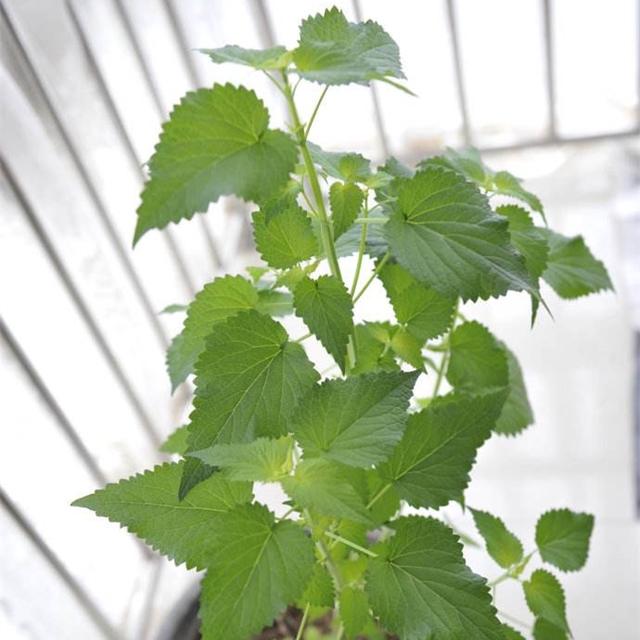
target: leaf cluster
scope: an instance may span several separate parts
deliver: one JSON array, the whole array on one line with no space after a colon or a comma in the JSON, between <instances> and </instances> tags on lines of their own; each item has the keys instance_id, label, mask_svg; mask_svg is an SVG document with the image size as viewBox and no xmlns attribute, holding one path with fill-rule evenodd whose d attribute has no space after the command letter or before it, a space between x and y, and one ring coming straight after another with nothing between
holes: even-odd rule
<instances>
[{"instance_id":1,"label":"leaf cluster","mask_svg":"<svg viewBox=\"0 0 640 640\"><path fill-rule=\"evenodd\" d=\"M290 131L270 129L268 109L251 90L228 84L188 93L169 115L152 159L137 218L136 243L148 230L191 218L228 193L253 203L252 228L262 265L248 268L246 275L222 275L205 286L188 306L172 305L167 311L186 311L182 330L168 349L167 366L173 390L192 376L196 391L189 420L162 447L179 458L74 502L118 523L173 560L204 572L201 594L201 630L204 640L244 640L272 621L287 605L298 604L309 616L332 608L342 637L392 633L406 640L470 637L489 640L522 637L498 618L489 583L466 565L459 536L436 516L451 501L463 504L478 449L494 434L516 436L534 422L517 356L485 326L462 315L460 305L523 291L532 298L534 321L545 281L563 299L612 288L607 272L579 236L568 238L548 229L540 201L513 174L488 168L474 149L425 159L414 171L392 158L377 168L359 153L327 151L307 139L318 109L303 123L296 107L294 78L324 85L317 107L331 85L385 81L397 86L403 76L397 44L376 22L351 23L335 8L304 20L295 49L249 50L233 45L203 51L214 62L246 65L268 75L289 107ZM531 556L497 516L471 509L490 556L506 571L505 578L521 580L527 603L535 617L535 638L564 637L569 633L562 586L546 568L521 578ZM543 514L536 528L536 554L562 571L575 571L585 565L593 517L561 509ZM355 305L375 280L380 282L394 311L394 321L356 320ZM288 512L280 517L254 499L254 483L278 483L287 496ZM321 375L307 354L304 340L313 334L336 364ZM278 318L295 314L308 327L309 335L292 338ZM431 395L417 398L413 387L421 377L433 380ZM356 266L352 282L343 278L340 261L348 256ZM433 510L431 516L404 515L406 506ZM509 203L493 208L490 198L498 193Z\"/></svg>"}]
</instances>

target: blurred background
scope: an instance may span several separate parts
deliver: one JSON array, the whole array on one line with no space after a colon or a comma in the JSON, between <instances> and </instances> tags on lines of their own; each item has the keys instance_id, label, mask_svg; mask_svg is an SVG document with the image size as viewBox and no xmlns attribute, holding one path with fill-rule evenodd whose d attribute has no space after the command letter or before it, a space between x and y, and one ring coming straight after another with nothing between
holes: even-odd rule
<instances>
[{"instance_id":1,"label":"blurred background","mask_svg":"<svg viewBox=\"0 0 640 640\"><path fill-rule=\"evenodd\" d=\"M276 43L294 47L301 19L334 3L242 0L0 0L1 167L0 184L0 639L158 639L176 604L192 593L198 577L154 556L116 526L69 505L73 499L161 460L156 446L188 415L189 389L171 395L163 357L168 341L181 328L182 316L158 314L169 303L184 303L217 274L259 263L252 247L247 205L227 197L211 207L207 216L148 235L133 252L131 243L144 167L171 106L190 88L228 81L252 86L268 105L274 125L285 126L280 98L265 77L240 67L216 66L192 49L232 43L257 48ZM465 314L482 320L517 353L523 368L537 422L518 439L494 438L481 451L467 498L470 505L498 513L531 547L536 518L546 509L564 506L597 514L589 563L580 574L563 576L574 638L632 640L640 636L640 525L638 521L640 273L639 8L637 0L408 0L345 2L336 2L349 18L374 18L397 40L413 98L388 86L331 88L314 125L313 139L329 150L356 150L378 162L391 153L408 164L449 146L477 145L492 168L510 170L544 201L550 226L567 235L582 233L596 256L607 264L617 292L562 302L548 289L543 292L553 311L529 329L529 300L521 294L464 308ZM527 621L525 602L515 585L500 585L498 608ZM391 313L381 288L367 291L360 317ZM472 549L467 557L475 570L494 578L498 568ZM308 114L320 92L316 84L300 87L300 111ZM452 507L448 515L464 532L474 532L469 519ZM315 359L327 358L317 344L310 346Z\"/></svg>"}]
</instances>

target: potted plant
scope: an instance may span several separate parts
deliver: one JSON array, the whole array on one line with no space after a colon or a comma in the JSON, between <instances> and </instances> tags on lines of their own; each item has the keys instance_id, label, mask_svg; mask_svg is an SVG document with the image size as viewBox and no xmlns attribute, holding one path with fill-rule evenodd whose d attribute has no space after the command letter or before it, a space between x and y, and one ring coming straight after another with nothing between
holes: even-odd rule
<instances>
[{"instance_id":1,"label":"potted plant","mask_svg":"<svg viewBox=\"0 0 640 640\"><path fill-rule=\"evenodd\" d=\"M534 638L548 640L571 635L558 571L578 571L586 561L594 517L560 507L540 515L529 552L499 517L463 500L478 448L491 437L519 435L534 419L515 354L485 326L462 315L460 303L499 297L516 290L531 298L531 323L546 304L539 289L542 278L564 299L612 288L606 271L580 238L563 236L547 228L542 205L511 173L489 169L475 150L445 152L410 168L391 158L377 168L359 153L325 151L310 141L312 124L329 86L380 81L405 89L397 45L376 22L350 24L336 8L304 20L296 49L249 50L234 46L202 51L214 61L252 66L270 78L288 107L290 131L269 128L269 112L253 91L226 83L186 94L165 123L152 159L138 214L135 243L149 230L191 218L228 193L256 204L252 219L255 244L265 264L247 269L248 277L225 275L204 286L187 309L183 330L168 349L168 367L174 389L193 373L196 391L189 423L175 431L163 449L182 456L74 502L125 526L154 549L203 574L199 604L200 634L207 640L243 640L254 637L429 638L513 639L525 637L498 615L491 598L497 585L506 580L519 581L531 612ZM465 563L461 538L437 513L453 500L467 508L500 572L491 582L471 571ZM375 317L355 324L354 308L373 281L380 280L396 315L393 323ZM253 498L254 483L279 483L289 500L279 516ZM321 376L305 352L305 340L313 334L335 361L335 368ZM320 84L318 106L304 119L294 99L299 82ZM303 320L310 333L291 337L276 318L291 312ZM424 375L433 381L429 397L414 397L415 380ZM344 279L341 258L356 255L354 278ZM407 515L406 506L431 510L428 515ZM544 565L532 571L529 562L535 555ZM364 273L365 255L374 260L370 273Z\"/></svg>"}]
</instances>

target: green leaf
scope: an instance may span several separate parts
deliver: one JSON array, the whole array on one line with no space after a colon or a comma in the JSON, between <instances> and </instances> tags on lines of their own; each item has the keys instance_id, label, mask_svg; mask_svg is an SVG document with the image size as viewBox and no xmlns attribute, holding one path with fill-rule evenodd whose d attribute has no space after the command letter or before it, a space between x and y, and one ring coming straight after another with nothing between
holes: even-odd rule
<instances>
[{"instance_id":1,"label":"green leaf","mask_svg":"<svg viewBox=\"0 0 640 640\"><path fill-rule=\"evenodd\" d=\"M255 49L249 49L234 45L227 45L223 47L211 49L198 49L198 51L209 56L214 63L234 63L249 66L259 70L269 70L285 68L289 62L289 58L286 48L282 46L276 46L261 50Z\"/></svg>"},{"instance_id":2,"label":"green leaf","mask_svg":"<svg viewBox=\"0 0 640 640\"><path fill-rule=\"evenodd\" d=\"M469 473L475 461L477 450L489 436L504 402L505 391L499 391L475 396L450 395L434 399L425 410L410 415L404 435L388 461L379 467L380 476L393 485L401 497L414 507L437 508L445 505L451 500L460 500L469 482Z\"/></svg>"},{"instance_id":3,"label":"green leaf","mask_svg":"<svg viewBox=\"0 0 640 640\"><path fill-rule=\"evenodd\" d=\"M171 113L169 121L165 123L155 152L148 164L150 177L143 191L134 238L134 244L151 228L164 228L168 223L192 218L196 212L206 212L210 203L215 202L222 195L233 194L243 199L255 201L275 192L285 184L296 162L297 152L294 142L286 133L268 128L269 113L253 91L227 84L187 93Z\"/></svg>"},{"instance_id":4,"label":"green leaf","mask_svg":"<svg viewBox=\"0 0 640 640\"><path fill-rule=\"evenodd\" d=\"M344 372L348 340L353 330L353 303L350 295L342 281L334 276L326 275L315 280L305 277L296 287L294 291L294 306L296 315L302 319L310 330L314 333L339 366Z\"/></svg>"},{"instance_id":5,"label":"green leaf","mask_svg":"<svg viewBox=\"0 0 640 640\"><path fill-rule=\"evenodd\" d=\"M413 367L419 370L424 368L424 361L422 355L422 348L423 342L418 340L415 336L410 333L403 327L394 327L392 333L390 345L395 354Z\"/></svg>"},{"instance_id":6,"label":"green leaf","mask_svg":"<svg viewBox=\"0 0 640 640\"><path fill-rule=\"evenodd\" d=\"M326 568L321 564L315 563L312 574L303 594L299 601L303 609L308 602L311 606L324 607L332 607L334 603L334 588L332 579Z\"/></svg>"},{"instance_id":7,"label":"green leaf","mask_svg":"<svg viewBox=\"0 0 640 640\"><path fill-rule=\"evenodd\" d=\"M508 394L501 414L494 429L498 433L506 435L515 435L533 423L533 414L528 398L521 369L515 355L501 342L492 335L487 328L476 321L463 323L453 331L450 340L451 355L447 372L447 378L454 388L467 391L477 391L504 387L508 388Z\"/></svg>"},{"instance_id":8,"label":"green leaf","mask_svg":"<svg viewBox=\"0 0 640 640\"><path fill-rule=\"evenodd\" d=\"M505 350L496 338L481 324L475 321L470 321L459 325L452 333L450 337L450 357L446 375L447 379L454 388L467 391L506 387L509 381L508 363Z\"/></svg>"},{"instance_id":9,"label":"green leaf","mask_svg":"<svg viewBox=\"0 0 640 640\"><path fill-rule=\"evenodd\" d=\"M500 623L502 628L505 640L525 640L524 636L518 631L514 629L510 626L504 623ZM546 640L551 640L550 638Z\"/></svg>"},{"instance_id":10,"label":"green leaf","mask_svg":"<svg viewBox=\"0 0 640 640\"><path fill-rule=\"evenodd\" d=\"M258 303L258 294L250 282L240 276L224 276L209 283L198 293L188 308L182 332L175 337L167 353L167 366L173 391L193 372L196 360L204 348L205 338L213 331L214 325L240 312L255 308Z\"/></svg>"},{"instance_id":11,"label":"green leaf","mask_svg":"<svg viewBox=\"0 0 640 640\"><path fill-rule=\"evenodd\" d=\"M472 147L458 151L448 148L443 155L427 159L419 164L420 169L429 166L441 166L457 172L487 191L492 191L498 194L511 197L527 204L532 210L537 212L545 219L544 210L540 201L534 194L524 189L520 180L508 172L504 171L495 172L483 162L477 149Z\"/></svg>"},{"instance_id":12,"label":"green leaf","mask_svg":"<svg viewBox=\"0 0 640 640\"><path fill-rule=\"evenodd\" d=\"M567 638L565 631L552 624L543 618L537 618L533 628L533 634L534 640L566 640Z\"/></svg>"},{"instance_id":13,"label":"green leaf","mask_svg":"<svg viewBox=\"0 0 640 640\"><path fill-rule=\"evenodd\" d=\"M314 163L320 167L324 173L332 177L349 183L366 181L371 175L370 161L360 154L352 152L334 152L326 151L314 143L308 142L308 147Z\"/></svg>"},{"instance_id":14,"label":"green leaf","mask_svg":"<svg viewBox=\"0 0 640 640\"><path fill-rule=\"evenodd\" d=\"M388 264L380 271L379 275L395 313L398 322L422 343L443 334L451 324L455 307L455 300L443 296L433 289L416 280L408 271L398 264Z\"/></svg>"},{"instance_id":15,"label":"green leaf","mask_svg":"<svg viewBox=\"0 0 640 640\"><path fill-rule=\"evenodd\" d=\"M289 315L293 313L293 296L288 291L284 291L273 289L264 289L258 291L258 300L256 308L259 312L269 316L278 317Z\"/></svg>"},{"instance_id":16,"label":"green leaf","mask_svg":"<svg viewBox=\"0 0 640 640\"><path fill-rule=\"evenodd\" d=\"M165 441L160 447L160 451L171 454L183 454L187 449L188 425L183 425L175 430Z\"/></svg>"},{"instance_id":17,"label":"green leaf","mask_svg":"<svg viewBox=\"0 0 640 640\"><path fill-rule=\"evenodd\" d=\"M364 201L364 195L361 189L353 183L348 183L334 182L331 186L329 192L329 200L331 208L334 238L337 238L352 226L361 208Z\"/></svg>"},{"instance_id":18,"label":"green leaf","mask_svg":"<svg viewBox=\"0 0 640 640\"><path fill-rule=\"evenodd\" d=\"M315 387L298 408L292 420L293 430L307 457L320 457L358 467L367 467L385 460L402 436L407 418L406 410L418 372L383 372L353 377L345 380L330 379Z\"/></svg>"},{"instance_id":19,"label":"green leaf","mask_svg":"<svg viewBox=\"0 0 640 640\"><path fill-rule=\"evenodd\" d=\"M525 209L516 205L504 205L496 208L496 213L507 218L509 222L509 231L512 243L519 252L523 255L527 269L534 279L539 279L546 268L549 252L549 247L543 231L534 225L530 215Z\"/></svg>"},{"instance_id":20,"label":"green leaf","mask_svg":"<svg viewBox=\"0 0 640 640\"><path fill-rule=\"evenodd\" d=\"M281 436L289 431L288 420L297 403L316 383L318 375L301 346L287 341L287 333L279 323L255 311L246 311L217 325L216 330L207 338L205 347L196 364L196 394L189 430L189 451L197 451L219 444L250 441L259 436ZM187 462L180 495L184 497L202 472L202 463L194 458Z\"/></svg>"},{"instance_id":21,"label":"green leaf","mask_svg":"<svg viewBox=\"0 0 640 640\"><path fill-rule=\"evenodd\" d=\"M316 458L301 461L296 468L295 474L282 479L281 483L284 490L299 506L321 515L342 519L342 518L369 525L373 524L367 512L364 502L350 481L350 474L352 470L334 462Z\"/></svg>"},{"instance_id":22,"label":"green leaf","mask_svg":"<svg viewBox=\"0 0 640 640\"><path fill-rule=\"evenodd\" d=\"M552 564L564 571L575 571L580 569L585 565L588 555L590 539L594 524L594 518L592 514L572 512L568 509L560 509L547 512L540 517L536 526L536 542L541 556L544 561Z\"/></svg>"},{"instance_id":23,"label":"green leaf","mask_svg":"<svg viewBox=\"0 0 640 640\"><path fill-rule=\"evenodd\" d=\"M394 358L392 353L384 339L379 338L380 332L385 332L387 336L391 336L391 325L387 323L363 323L355 326L354 334L355 338L355 364L351 371L352 376L382 371L398 371L399 367Z\"/></svg>"},{"instance_id":24,"label":"green leaf","mask_svg":"<svg viewBox=\"0 0 640 640\"><path fill-rule=\"evenodd\" d=\"M387 542L374 548L380 555L370 561L366 589L373 612L379 616L385 628L406 640L423 640L427 638L472 638L476 640L504 640L504 635L492 604L489 590L484 579L471 572L464 562L461 544L449 528L435 519L410 516L398 519L389 525L395 530L395 535Z\"/></svg>"},{"instance_id":25,"label":"green leaf","mask_svg":"<svg viewBox=\"0 0 640 640\"><path fill-rule=\"evenodd\" d=\"M175 304L170 304L163 308L158 314L171 314L184 312L188 309L188 305L173 303Z\"/></svg>"},{"instance_id":26,"label":"green leaf","mask_svg":"<svg viewBox=\"0 0 640 640\"><path fill-rule=\"evenodd\" d=\"M522 187L521 181L512 174L506 171L498 171L493 176L493 190L499 194L512 197L525 203L534 211L539 212L544 220L545 218L544 210L541 202L537 196Z\"/></svg>"},{"instance_id":27,"label":"green leaf","mask_svg":"<svg viewBox=\"0 0 640 640\"><path fill-rule=\"evenodd\" d=\"M371 80L389 78L404 78L401 68L398 47L391 37L376 22L349 23L342 12L335 7L322 14L318 14L303 21L300 28L299 44L293 53L293 60L298 74L305 79L329 85L356 83L368 85Z\"/></svg>"},{"instance_id":28,"label":"green leaf","mask_svg":"<svg viewBox=\"0 0 640 640\"><path fill-rule=\"evenodd\" d=\"M568 624L566 618L566 608L564 592L561 585L555 576L546 570L540 569L534 571L529 580L523 583L523 587L526 601L529 608L534 615L544 619L553 625L565 631L569 632Z\"/></svg>"},{"instance_id":29,"label":"green leaf","mask_svg":"<svg viewBox=\"0 0 640 640\"><path fill-rule=\"evenodd\" d=\"M227 514L216 536L216 547L211 564L203 581L200 602L201 632L204 640L245 640L271 622L278 613L302 594L314 567L313 544L300 527L289 521L275 522L273 515L262 505L253 504L238 508Z\"/></svg>"},{"instance_id":30,"label":"green leaf","mask_svg":"<svg viewBox=\"0 0 640 640\"><path fill-rule=\"evenodd\" d=\"M380 258L388 251L388 246L384 234L384 225L375 223L377 224L369 224L367 228L367 234L365 246L365 253L374 258ZM361 239L361 227L358 225L353 225L338 238L335 244L338 257L345 257L358 253Z\"/></svg>"},{"instance_id":31,"label":"green leaf","mask_svg":"<svg viewBox=\"0 0 640 640\"><path fill-rule=\"evenodd\" d=\"M473 516L476 527L485 541L488 553L497 563L500 566L506 569L520 562L523 558L523 549L522 544L518 538L508 530L501 519L489 513L480 510L470 509Z\"/></svg>"},{"instance_id":32,"label":"green leaf","mask_svg":"<svg viewBox=\"0 0 640 640\"><path fill-rule=\"evenodd\" d=\"M347 586L342 589L340 594L339 605L340 618L342 622L347 639L353 638L362 632L370 617L369 612L369 605L367 596L365 592L353 587Z\"/></svg>"},{"instance_id":33,"label":"green leaf","mask_svg":"<svg viewBox=\"0 0 640 640\"><path fill-rule=\"evenodd\" d=\"M417 278L448 298L460 297L464 300L501 296L510 290L525 290L535 294L535 285L527 271L523 257L511 246L507 219L493 213L486 198L476 187L454 172L435 167L427 167L412 178L401 181L394 213L383 229L392 254L396 260Z\"/></svg>"},{"instance_id":34,"label":"green leaf","mask_svg":"<svg viewBox=\"0 0 640 640\"><path fill-rule=\"evenodd\" d=\"M252 499L251 483L230 482L219 475L215 475L201 483L191 492L189 499L181 502L178 498L178 489L184 466L183 462L163 464L143 473L107 486L90 495L76 500L72 505L90 509L113 522L117 522L142 539L150 546L180 564L184 562L190 568L202 569L208 567L215 542L213 532L222 525L222 517L235 507Z\"/></svg>"},{"instance_id":35,"label":"green leaf","mask_svg":"<svg viewBox=\"0 0 640 640\"><path fill-rule=\"evenodd\" d=\"M259 438L251 442L238 444L219 444L204 450L191 452L190 456L196 457L208 465L218 467L225 471L225 476L231 480L241 481L250 481L271 482L279 480L292 470L293 440L289 437L282 437L278 439Z\"/></svg>"},{"instance_id":36,"label":"green leaf","mask_svg":"<svg viewBox=\"0 0 640 640\"><path fill-rule=\"evenodd\" d=\"M426 159L418 164L419 169L423 169L431 166L443 167L454 171L462 175L468 180L487 190L493 188L493 172L483 161L477 149L470 147L456 151L448 146L443 154Z\"/></svg>"},{"instance_id":37,"label":"green leaf","mask_svg":"<svg viewBox=\"0 0 640 640\"><path fill-rule=\"evenodd\" d=\"M507 358L509 383L508 384L509 392L501 414L495 426L494 431L499 434L506 435L517 435L534 422L534 415L529 402L521 368L515 356L504 344L500 343L504 350Z\"/></svg>"},{"instance_id":38,"label":"green leaf","mask_svg":"<svg viewBox=\"0 0 640 640\"><path fill-rule=\"evenodd\" d=\"M582 236L567 237L546 229L541 229L547 239L550 249L547 268L544 272L542 277L556 292L561 298L572 299L605 290L613 290L613 286L604 264L593 256L586 244Z\"/></svg>"},{"instance_id":39,"label":"green leaf","mask_svg":"<svg viewBox=\"0 0 640 640\"><path fill-rule=\"evenodd\" d=\"M271 266L277 268L288 268L312 257L318 252L318 245L311 222L306 213L296 202L290 200L274 211L262 210L253 213L253 221L254 237L257 250L265 261Z\"/></svg>"}]
</instances>

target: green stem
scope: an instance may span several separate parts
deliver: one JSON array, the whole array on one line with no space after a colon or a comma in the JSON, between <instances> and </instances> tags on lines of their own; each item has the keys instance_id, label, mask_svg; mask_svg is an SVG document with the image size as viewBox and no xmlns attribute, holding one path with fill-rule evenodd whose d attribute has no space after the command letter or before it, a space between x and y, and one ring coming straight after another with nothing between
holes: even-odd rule
<instances>
[{"instance_id":1,"label":"green stem","mask_svg":"<svg viewBox=\"0 0 640 640\"><path fill-rule=\"evenodd\" d=\"M310 118L305 129L304 134L305 139L308 139L309 132L318 112L320 106L327 92L329 85L327 85L322 92L317 102Z\"/></svg>"},{"instance_id":2,"label":"green stem","mask_svg":"<svg viewBox=\"0 0 640 640\"><path fill-rule=\"evenodd\" d=\"M444 374L449 360L450 351L448 349L443 355L439 366L437 372L436 380L432 394L432 397L435 398L439 391L444 378Z\"/></svg>"},{"instance_id":3,"label":"green stem","mask_svg":"<svg viewBox=\"0 0 640 640\"><path fill-rule=\"evenodd\" d=\"M313 335L310 331L302 336L294 340L294 342L299 343L300 343L307 339Z\"/></svg>"},{"instance_id":4,"label":"green stem","mask_svg":"<svg viewBox=\"0 0 640 640\"><path fill-rule=\"evenodd\" d=\"M360 274L364 253L366 246L366 241L368 228L367 224L368 210L368 204L365 196L364 214L362 218L363 222L360 239L359 248L356 266L350 293L350 294L353 299L356 290Z\"/></svg>"},{"instance_id":5,"label":"green stem","mask_svg":"<svg viewBox=\"0 0 640 640\"><path fill-rule=\"evenodd\" d=\"M330 531L326 531L325 534L327 536L338 542L340 542L353 549L370 557L377 557L377 554L368 549L357 544L337 534L335 534Z\"/></svg>"},{"instance_id":6,"label":"green stem","mask_svg":"<svg viewBox=\"0 0 640 640\"><path fill-rule=\"evenodd\" d=\"M287 74L284 70L282 74L284 86L284 92L293 126L293 130L297 140L303 159L309 182L314 198L320 226L320 233L324 252L327 257L332 275L342 280L342 278L333 239L331 224L327 214L317 173L308 147L304 129L299 116L293 97Z\"/></svg>"},{"instance_id":7,"label":"green stem","mask_svg":"<svg viewBox=\"0 0 640 640\"><path fill-rule=\"evenodd\" d=\"M492 588L505 581L512 577L509 572L505 572L505 573L499 576L493 580L488 582L487 581L487 586L491 588Z\"/></svg>"},{"instance_id":8,"label":"green stem","mask_svg":"<svg viewBox=\"0 0 640 640\"><path fill-rule=\"evenodd\" d=\"M368 218L364 217L357 217L354 222L365 225L372 224L385 224L388 222L388 218L380 217L372 217Z\"/></svg>"},{"instance_id":9,"label":"green stem","mask_svg":"<svg viewBox=\"0 0 640 640\"><path fill-rule=\"evenodd\" d=\"M335 583L337 591L340 591L342 587L342 581L340 573L332 559L329 551L321 538L316 540L316 546L322 557ZM312 518L307 508L303 513L305 521L311 529L313 536L313 531L314 527Z\"/></svg>"},{"instance_id":10,"label":"green stem","mask_svg":"<svg viewBox=\"0 0 640 640\"><path fill-rule=\"evenodd\" d=\"M358 301L379 273L390 258L391 256L390 252L387 252L380 261L376 267L373 273L370 277L365 283L359 293L354 296L353 300L354 303Z\"/></svg>"},{"instance_id":11,"label":"green stem","mask_svg":"<svg viewBox=\"0 0 640 640\"><path fill-rule=\"evenodd\" d=\"M309 614L310 607L310 603L307 603L305 607L302 619L296 636L296 640L300 640L303 638L304 630L306 626Z\"/></svg>"},{"instance_id":12,"label":"green stem","mask_svg":"<svg viewBox=\"0 0 640 640\"><path fill-rule=\"evenodd\" d=\"M451 327L443 340L443 346L447 348L443 355L437 371L437 375L432 395L435 399L439 391L444 378L445 371L446 371L450 356L450 337L455 327L458 318L459 298L456 303Z\"/></svg>"}]
</instances>

